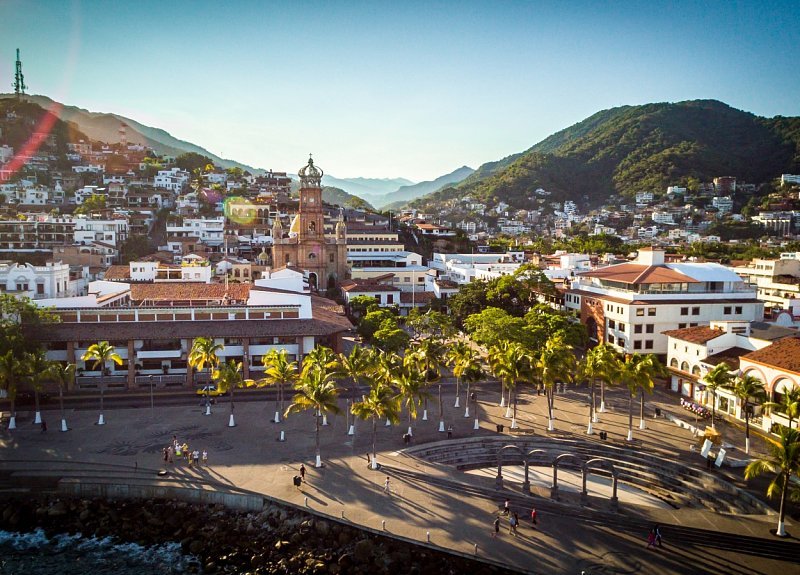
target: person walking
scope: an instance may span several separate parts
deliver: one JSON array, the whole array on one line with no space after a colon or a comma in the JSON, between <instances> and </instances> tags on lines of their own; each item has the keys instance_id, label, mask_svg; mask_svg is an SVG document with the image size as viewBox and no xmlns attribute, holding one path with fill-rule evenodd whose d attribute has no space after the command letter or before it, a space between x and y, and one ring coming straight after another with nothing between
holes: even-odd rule
<instances>
[{"instance_id":1,"label":"person walking","mask_svg":"<svg viewBox=\"0 0 800 575\"><path fill-rule=\"evenodd\" d=\"M195 449L192 453L192 457L195 468L200 466L199 462L200 456L199 450Z\"/></svg>"},{"instance_id":2,"label":"person walking","mask_svg":"<svg viewBox=\"0 0 800 575\"><path fill-rule=\"evenodd\" d=\"M509 521L510 528L509 529L509 533L516 536L517 532L518 516L516 512L510 516Z\"/></svg>"},{"instance_id":3,"label":"person walking","mask_svg":"<svg viewBox=\"0 0 800 575\"><path fill-rule=\"evenodd\" d=\"M303 482L305 482L305 479L306 469L302 463L301 464L299 470L302 483Z\"/></svg>"},{"instance_id":4,"label":"person walking","mask_svg":"<svg viewBox=\"0 0 800 575\"><path fill-rule=\"evenodd\" d=\"M651 547L655 548L656 537L655 530L651 529L648 535L647 541L648 541L646 548L647 550Z\"/></svg>"},{"instance_id":5,"label":"person walking","mask_svg":"<svg viewBox=\"0 0 800 575\"><path fill-rule=\"evenodd\" d=\"M503 515L508 516L510 512L510 502L507 498L504 503L504 506Z\"/></svg>"},{"instance_id":6,"label":"person walking","mask_svg":"<svg viewBox=\"0 0 800 575\"><path fill-rule=\"evenodd\" d=\"M170 445L167 449L167 458L169 464L173 463L173 447L171 446Z\"/></svg>"},{"instance_id":7,"label":"person walking","mask_svg":"<svg viewBox=\"0 0 800 575\"><path fill-rule=\"evenodd\" d=\"M655 543L659 546L657 547L662 547L662 538L660 530L660 524L656 524L654 528L655 539Z\"/></svg>"},{"instance_id":8,"label":"person walking","mask_svg":"<svg viewBox=\"0 0 800 575\"><path fill-rule=\"evenodd\" d=\"M190 459L190 454L189 447L188 443L184 442L181 449L184 456L184 459L188 462Z\"/></svg>"},{"instance_id":9,"label":"person walking","mask_svg":"<svg viewBox=\"0 0 800 575\"><path fill-rule=\"evenodd\" d=\"M535 508L532 508L531 514L531 518L532 524L534 527L534 529L537 524L537 512Z\"/></svg>"},{"instance_id":10,"label":"person walking","mask_svg":"<svg viewBox=\"0 0 800 575\"><path fill-rule=\"evenodd\" d=\"M204 449L202 453L202 462L203 466L206 466L208 462L208 454L207 450Z\"/></svg>"},{"instance_id":11,"label":"person walking","mask_svg":"<svg viewBox=\"0 0 800 575\"><path fill-rule=\"evenodd\" d=\"M450 439L452 438L453 429L452 425L449 425L447 431L447 438Z\"/></svg>"},{"instance_id":12,"label":"person walking","mask_svg":"<svg viewBox=\"0 0 800 575\"><path fill-rule=\"evenodd\" d=\"M166 464L168 461L168 448L166 447L165 446L162 450L163 462Z\"/></svg>"},{"instance_id":13,"label":"person walking","mask_svg":"<svg viewBox=\"0 0 800 575\"><path fill-rule=\"evenodd\" d=\"M494 530L492 534L493 538L497 537L500 531L500 519L498 515L494 520L493 524Z\"/></svg>"},{"instance_id":14,"label":"person walking","mask_svg":"<svg viewBox=\"0 0 800 575\"><path fill-rule=\"evenodd\" d=\"M391 493L390 488L390 478L388 475L384 483L384 493L390 494Z\"/></svg>"}]
</instances>

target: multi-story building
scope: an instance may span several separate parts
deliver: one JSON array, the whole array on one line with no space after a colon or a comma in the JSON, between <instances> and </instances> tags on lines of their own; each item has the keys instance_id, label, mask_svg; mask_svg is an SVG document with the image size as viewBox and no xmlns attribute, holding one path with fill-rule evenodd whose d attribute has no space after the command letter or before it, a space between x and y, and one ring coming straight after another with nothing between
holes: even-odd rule
<instances>
[{"instance_id":1,"label":"multi-story building","mask_svg":"<svg viewBox=\"0 0 800 575\"><path fill-rule=\"evenodd\" d=\"M786 174L781 174L781 185L800 184L800 175Z\"/></svg>"},{"instance_id":2,"label":"multi-story building","mask_svg":"<svg viewBox=\"0 0 800 575\"><path fill-rule=\"evenodd\" d=\"M781 236L788 236L793 233L795 220L800 216L800 212L786 211L778 211L776 212L761 212L757 215L752 217L752 221L757 222L767 229L772 231Z\"/></svg>"},{"instance_id":3,"label":"multi-story building","mask_svg":"<svg viewBox=\"0 0 800 575\"><path fill-rule=\"evenodd\" d=\"M71 218L46 216L25 220L0 220L0 252L51 252L54 246L59 246L73 243L75 224Z\"/></svg>"},{"instance_id":4,"label":"multi-story building","mask_svg":"<svg viewBox=\"0 0 800 575\"><path fill-rule=\"evenodd\" d=\"M223 245L224 235L225 217L218 217L216 218L184 218L183 221L177 224L168 224L166 228L168 243L179 242L181 238L192 238L209 247L218 249Z\"/></svg>"},{"instance_id":5,"label":"multi-story building","mask_svg":"<svg viewBox=\"0 0 800 575\"><path fill-rule=\"evenodd\" d=\"M733 199L729 196L716 196L712 198L712 205L719 210L719 214L727 214L732 212L733 208Z\"/></svg>"},{"instance_id":6,"label":"multi-story building","mask_svg":"<svg viewBox=\"0 0 800 575\"><path fill-rule=\"evenodd\" d=\"M667 336L663 335L664 331L699 325L706 325L715 320L760 320L763 316L763 303L756 299L755 290L745 284L741 277L722 265L710 263L665 263L665 251L654 248L640 249L635 261L578 273L566 295L565 302L567 309L577 313L586 326L591 340L608 343L624 353L667 353Z\"/></svg>"},{"instance_id":7,"label":"multi-story building","mask_svg":"<svg viewBox=\"0 0 800 575\"><path fill-rule=\"evenodd\" d=\"M176 167L168 170L159 170L157 174L154 178L154 187L170 190L175 193L179 193L189 184L190 175L188 172Z\"/></svg>"},{"instance_id":8,"label":"multi-story building","mask_svg":"<svg viewBox=\"0 0 800 575\"><path fill-rule=\"evenodd\" d=\"M83 217L78 217L74 219L75 226L74 231L74 243L82 245L90 245L96 242L102 242L117 247L129 237L129 226L128 219L123 217L112 219L98 219Z\"/></svg>"},{"instance_id":9,"label":"multi-story building","mask_svg":"<svg viewBox=\"0 0 800 575\"><path fill-rule=\"evenodd\" d=\"M764 259L754 259L748 265L735 267L734 271L757 290L757 297L765 303L765 307L767 311L789 309L792 304L792 300L800 298L800 259L799 254L786 254L791 257L770 260Z\"/></svg>"},{"instance_id":10,"label":"multi-story building","mask_svg":"<svg viewBox=\"0 0 800 575\"><path fill-rule=\"evenodd\" d=\"M32 299L59 298L78 295L82 295L85 285L82 281L82 274L73 279L69 265L59 262L48 262L43 266L35 266L31 264L18 264L6 261L0 261L0 293L7 293Z\"/></svg>"}]
</instances>

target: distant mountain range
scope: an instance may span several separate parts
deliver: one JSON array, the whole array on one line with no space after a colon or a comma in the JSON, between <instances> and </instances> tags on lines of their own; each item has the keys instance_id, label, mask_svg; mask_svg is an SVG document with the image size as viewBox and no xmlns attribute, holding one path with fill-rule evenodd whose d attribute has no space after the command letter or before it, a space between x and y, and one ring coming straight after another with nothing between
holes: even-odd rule
<instances>
[{"instance_id":1,"label":"distant mountain range","mask_svg":"<svg viewBox=\"0 0 800 575\"><path fill-rule=\"evenodd\" d=\"M80 131L92 139L112 144L120 142L120 128L123 122L126 126L126 138L128 143L145 145L160 154L175 156L188 152L195 152L211 158L218 165L224 168L239 167L252 173L261 173L265 171L232 160L221 158L202 147L174 137L165 130L144 125L130 118L116 114L91 112L81 108L57 103L47 96L37 95L28 95L26 100L47 109L55 104L62 105L59 116L64 122L74 122ZM14 94L0 94L0 98L13 98Z\"/></svg>"},{"instance_id":2,"label":"distant mountain range","mask_svg":"<svg viewBox=\"0 0 800 575\"><path fill-rule=\"evenodd\" d=\"M351 178L338 178L325 174L322 179L322 185L327 186L336 187L354 195L367 199L371 196L381 196L393 192L402 186L411 185L415 183L405 178L365 178L361 177Z\"/></svg>"},{"instance_id":3,"label":"distant mountain range","mask_svg":"<svg viewBox=\"0 0 800 575\"><path fill-rule=\"evenodd\" d=\"M630 197L641 190L662 191L669 185L685 184L692 181L709 181L717 176L730 175L751 183L761 183L777 177L782 173L798 173L800 169L800 117L765 118L741 111L713 99L619 107L599 112L581 122L554 134L525 151L481 166L470 176L455 186L450 186L416 200L411 204L424 209L437 207L445 200L466 196L495 205L501 200L515 207L530 207L530 197L538 187L549 191L553 201L572 200L584 205L598 205L614 194Z\"/></svg>"},{"instance_id":4,"label":"distant mountain range","mask_svg":"<svg viewBox=\"0 0 800 575\"><path fill-rule=\"evenodd\" d=\"M446 186L457 184L472 174L474 170L466 166L463 166L450 173L439 177L431 181L425 181L410 185L404 185L389 193L381 196L370 195L361 197L371 202L377 207L384 209L398 209L410 201L425 195L436 191Z\"/></svg>"}]
</instances>

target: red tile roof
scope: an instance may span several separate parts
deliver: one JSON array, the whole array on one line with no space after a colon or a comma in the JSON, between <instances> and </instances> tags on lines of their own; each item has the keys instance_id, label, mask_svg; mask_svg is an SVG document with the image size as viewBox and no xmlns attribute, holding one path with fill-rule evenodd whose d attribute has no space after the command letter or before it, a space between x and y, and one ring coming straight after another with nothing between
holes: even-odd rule
<instances>
[{"instance_id":1,"label":"red tile roof","mask_svg":"<svg viewBox=\"0 0 800 575\"><path fill-rule=\"evenodd\" d=\"M412 304L412 302L416 305L427 305L436 297L434 293L430 292L421 292L414 292L416 293L408 292L401 292L400 297L400 303L407 304Z\"/></svg>"},{"instance_id":2,"label":"red tile roof","mask_svg":"<svg viewBox=\"0 0 800 575\"><path fill-rule=\"evenodd\" d=\"M211 284L188 282L176 282L174 283L157 283L135 284L131 286L131 299L134 303L147 301L151 302L194 301L222 301L227 294L228 302L246 302L249 297L250 284L230 284L226 286L220 283Z\"/></svg>"},{"instance_id":3,"label":"red tile roof","mask_svg":"<svg viewBox=\"0 0 800 575\"><path fill-rule=\"evenodd\" d=\"M741 360L751 361L775 368L800 374L800 337L788 337L779 340L767 347L750 353L741 357Z\"/></svg>"},{"instance_id":4,"label":"red tile roof","mask_svg":"<svg viewBox=\"0 0 800 575\"><path fill-rule=\"evenodd\" d=\"M624 263L577 274L583 277L594 277L623 283L634 284L675 283L701 283L697 280L665 266L652 266L630 263Z\"/></svg>"},{"instance_id":5,"label":"red tile roof","mask_svg":"<svg viewBox=\"0 0 800 575\"><path fill-rule=\"evenodd\" d=\"M130 280L130 267L126 265L111 265L105 272L104 279L110 281L117 281Z\"/></svg>"},{"instance_id":6,"label":"red tile roof","mask_svg":"<svg viewBox=\"0 0 800 575\"><path fill-rule=\"evenodd\" d=\"M695 326L681 329L663 331L665 335L691 343L702 344L714 339L724 334L726 331L719 329L713 329L708 326Z\"/></svg>"}]
</instances>

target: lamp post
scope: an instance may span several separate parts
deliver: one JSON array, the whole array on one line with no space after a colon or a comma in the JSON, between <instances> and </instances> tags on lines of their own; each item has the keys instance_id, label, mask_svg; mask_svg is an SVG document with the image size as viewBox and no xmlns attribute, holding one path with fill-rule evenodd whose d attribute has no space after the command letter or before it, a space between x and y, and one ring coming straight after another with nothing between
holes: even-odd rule
<instances>
[{"instance_id":1,"label":"lamp post","mask_svg":"<svg viewBox=\"0 0 800 575\"><path fill-rule=\"evenodd\" d=\"M153 376L152 374L148 376L150 391L151 414L152 415L154 415L154 405L153 384L154 386L153 380Z\"/></svg>"}]
</instances>

